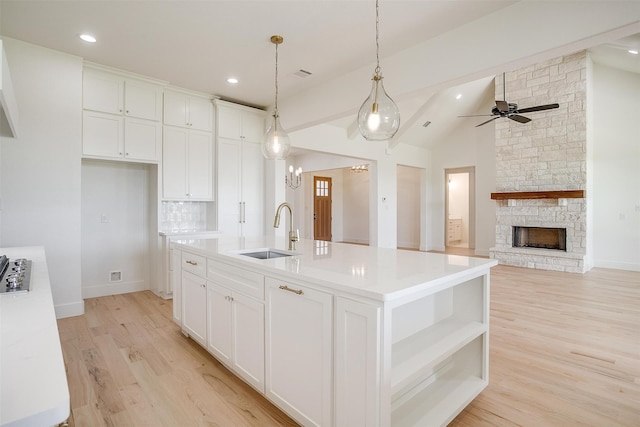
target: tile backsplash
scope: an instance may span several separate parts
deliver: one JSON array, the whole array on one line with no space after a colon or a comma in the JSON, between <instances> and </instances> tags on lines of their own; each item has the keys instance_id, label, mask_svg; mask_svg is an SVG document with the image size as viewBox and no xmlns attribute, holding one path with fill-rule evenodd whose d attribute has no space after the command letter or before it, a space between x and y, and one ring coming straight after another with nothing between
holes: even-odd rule
<instances>
[{"instance_id":1,"label":"tile backsplash","mask_svg":"<svg viewBox=\"0 0 640 427\"><path fill-rule=\"evenodd\" d=\"M215 204L212 202L162 201L160 220L161 226L161 230L167 232L194 232L216 230L215 217Z\"/></svg>"}]
</instances>

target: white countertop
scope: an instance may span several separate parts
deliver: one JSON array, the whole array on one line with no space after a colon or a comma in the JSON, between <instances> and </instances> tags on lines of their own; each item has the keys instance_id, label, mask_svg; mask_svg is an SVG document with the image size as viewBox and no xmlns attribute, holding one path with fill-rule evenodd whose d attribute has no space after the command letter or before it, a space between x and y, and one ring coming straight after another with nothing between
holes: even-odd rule
<instances>
[{"instance_id":1,"label":"white countertop","mask_svg":"<svg viewBox=\"0 0 640 427\"><path fill-rule=\"evenodd\" d=\"M214 237L220 235L221 233L220 231L212 230L206 230L202 231L159 231L159 235L164 237L177 238L184 237L199 236Z\"/></svg>"},{"instance_id":2,"label":"white countertop","mask_svg":"<svg viewBox=\"0 0 640 427\"><path fill-rule=\"evenodd\" d=\"M450 255L309 240L304 239L297 243L296 255L289 257L262 260L240 255L238 251L269 248L287 251L288 245L287 237L271 237L239 238L222 237L211 239L189 239L173 241L177 249L183 249L230 264L251 269L267 275L274 273L330 288L378 300L392 300L406 296L466 275L485 272L497 264L497 260Z\"/></svg>"},{"instance_id":3,"label":"white countertop","mask_svg":"<svg viewBox=\"0 0 640 427\"><path fill-rule=\"evenodd\" d=\"M65 368L60 343L44 250L42 247L0 248L0 255L4 254L12 260L18 258L26 258L32 260L30 291L22 294L0 294L0 426L53 426L69 418L70 400Z\"/></svg>"}]
</instances>

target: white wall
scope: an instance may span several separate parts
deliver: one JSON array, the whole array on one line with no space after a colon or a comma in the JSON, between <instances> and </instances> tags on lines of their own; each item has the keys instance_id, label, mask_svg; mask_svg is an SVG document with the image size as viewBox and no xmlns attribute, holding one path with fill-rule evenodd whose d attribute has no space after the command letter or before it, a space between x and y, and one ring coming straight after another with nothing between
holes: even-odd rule
<instances>
[{"instance_id":1,"label":"white wall","mask_svg":"<svg viewBox=\"0 0 640 427\"><path fill-rule=\"evenodd\" d=\"M594 261L596 267L613 268L640 271L640 79L640 75L610 68L594 63L593 73L594 143L593 163L594 167L594 192L593 196L594 224Z\"/></svg>"},{"instance_id":2,"label":"white wall","mask_svg":"<svg viewBox=\"0 0 640 427\"><path fill-rule=\"evenodd\" d=\"M421 215L421 169L399 165L397 169L397 182L398 206L397 219L398 217L397 231L398 247L420 249Z\"/></svg>"},{"instance_id":3,"label":"white wall","mask_svg":"<svg viewBox=\"0 0 640 427\"><path fill-rule=\"evenodd\" d=\"M149 249L149 211L155 213L155 206L150 206L150 181L157 179L150 165L93 160L84 159L82 165L82 294L86 298L144 290L150 288L149 277L150 258ZM110 281L110 274L113 270L122 272L121 281Z\"/></svg>"},{"instance_id":4,"label":"white wall","mask_svg":"<svg viewBox=\"0 0 640 427\"><path fill-rule=\"evenodd\" d=\"M369 219L370 207L370 181L369 172L353 172L349 169L344 169L344 190L343 194L344 216L344 241L365 244L370 244L369 227L370 223Z\"/></svg>"},{"instance_id":5,"label":"white wall","mask_svg":"<svg viewBox=\"0 0 640 427\"><path fill-rule=\"evenodd\" d=\"M0 174L2 201L0 237L3 246L44 246L46 253L56 315L62 317L81 315L84 309L81 293L81 273L80 260L81 224L80 215L81 197L80 180L81 174L82 60L76 57L4 37L7 60L10 66L20 118L20 138L0 140L1 160Z\"/></svg>"},{"instance_id":6,"label":"white wall","mask_svg":"<svg viewBox=\"0 0 640 427\"><path fill-rule=\"evenodd\" d=\"M474 123L465 122L461 121L460 126L445 140L431 148L431 157L429 185L429 197L427 213L429 230L427 241L429 250L444 250L445 243L444 226L445 222L444 213L445 189L444 170L462 167L475 166L476 195L475 248L475 255L489 256L489 249L495 245L495 202L490 199L490 193L495 191L495 168L494 127L492 123L476 128ZM489 111L493 105L493 101L482 107L482 111Z\"/></svg>"}]
</instances>

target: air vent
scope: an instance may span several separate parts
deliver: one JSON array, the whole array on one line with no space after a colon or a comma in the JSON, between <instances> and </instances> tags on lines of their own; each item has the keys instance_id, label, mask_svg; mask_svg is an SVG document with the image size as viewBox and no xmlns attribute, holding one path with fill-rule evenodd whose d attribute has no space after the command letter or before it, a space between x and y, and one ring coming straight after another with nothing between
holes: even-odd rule
<instances>
[{"instance_id":1,"label":"air vent","mask_svg":"<svg viewBox=\"0 0 640 427\"><path fill-rule=\"evenodd\" d=\"M427 127L432 123L429 121L425 121L427 122L424 122L422 126L426 128Z\"/></svg>"},{"instance_id":2,"label":"air vent","mask_svg":"<svg viewBox=\"0 0 640 427\"><path fill-rule=\"evenodd\" d=\"M296 76L301 78L305 78L310 76L313 74L307 70L301 69L294 73L292 73Z\"/></svg>"}]
</instances>

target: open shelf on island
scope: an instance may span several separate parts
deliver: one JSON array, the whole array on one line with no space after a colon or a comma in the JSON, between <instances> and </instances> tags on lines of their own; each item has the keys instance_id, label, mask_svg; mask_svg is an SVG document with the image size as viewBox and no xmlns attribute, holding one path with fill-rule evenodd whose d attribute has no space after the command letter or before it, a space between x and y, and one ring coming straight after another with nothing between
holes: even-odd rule
<instances>
[{"instance_id":1,"label":"open shelf on island","mask_svg":"<svg viewBox=\"0 0 640 427\"><path fill-rule=\"evenodd\" d=\"M392 395L399 393L403 389L418 381L431 373L436 365L485 332L488 328L482 322L449 318L419 332L395 344L392 350Z\"/></svg>"},{"instance_id":2,"label":"open shelf on island","mask_svg":"<svg viewBox=\"0 0 640 427\"><path fill-rule=\"evenodd\" d=\"M422 427L445 426L488 385L488 381L482 359L478 357L483 352L486 345L486 336L482 335L470 342L444 362L440 364L431 376L407 391L403 395L395 397L391 418L391 424L395 427Z\"/></svg>"}]
</instances>

